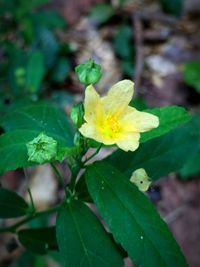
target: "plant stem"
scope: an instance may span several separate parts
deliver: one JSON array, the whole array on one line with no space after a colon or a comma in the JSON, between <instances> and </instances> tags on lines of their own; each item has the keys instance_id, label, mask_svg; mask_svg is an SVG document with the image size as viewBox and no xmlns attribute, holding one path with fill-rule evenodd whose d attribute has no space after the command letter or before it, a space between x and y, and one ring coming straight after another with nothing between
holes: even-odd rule
<instances>
[{"instance_id":1,"label":"plant stem","mask_svg":"<svg viewBox=\"0 0 200 267\"><path fill-rule=\"evenodd\" d=\"M28 188L28 193L30 198L31 204L31 208L33 213L35 213L36 210L35 207L32 194L30 188Z\"/></svg>"},{"instance_id":2,"label":"plant stem","mask_svg":"<svg viewBox=\"0 0 200 267\"><path fill-rule=\"evenodd\" d=\"M64 178L60 173L57 168L53 162L50 163L53 170L55 174L59 180L60 184L64 187L63 188L65 187Z\"/></svg>"},{"instance_id":3,"label":"plant stem","mask_svg":"<svg viewBox=\"0 0 200 267\"><path fill-rule=\"evenodd\" d=\"M29 215L20 221L10 226L4 228L0 228L0 233L7 232L15 233L17 229L18 228L24 224L38 217L42 216L46 214L50 214L55 212L60 208L61 204L59 205L58 205L49 209L39 212L35 212L34 214Z\"/></svg>"}]
</instances>

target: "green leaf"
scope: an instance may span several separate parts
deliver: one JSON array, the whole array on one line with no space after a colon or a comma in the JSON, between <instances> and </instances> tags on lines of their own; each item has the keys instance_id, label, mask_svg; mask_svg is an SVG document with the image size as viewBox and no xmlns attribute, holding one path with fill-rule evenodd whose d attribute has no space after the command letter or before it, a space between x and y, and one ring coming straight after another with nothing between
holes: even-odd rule
<instances>
[{"instance_id":1,"label":"green leaf","mask_svg":"<svg viewBox=\"0 0 200 267\"><path fill-rule=\"evenodd\" d=\"M54 66L55 63L57 59L59 50L59 44L56 37L54 33L47 28L43 27L39 27L37 30L37 34L36 38L37 46L42 52L44 56L44 60L45 64L48 69Z\"/></svg>"},{"instance_id":2,"label":"green leaf","mask_svg":"<svg viewBox=\"0 0 200 267\"><path fill-rule=\"evenodd\" d=\"M192 120L183 127L175 129L169 133L163 136L150 140L145 143L140 145L139 147L134 153L130 152L124 152L119 150L114 153L109 157L105 160L116 166L116 168L125 173L130 177L133 171L139 168L144 168L148 174L151 179L155 180L172 172L180 170L187 161L196 154L199 147L200 139L200 113L195 115Z\"/></svg>"},{"instance_id":3,"label":"green leaf","mask_svg":"<svg viewBox=\"0 0 200 267\"><path fill-rule=\"evenodd\" d=\"M57 244L55 227L46 227L48 228L43 228L27 229L21 230L18 232L18 236L19 240L24 247L29 250L33 252L39 254L43 254L41 255L48 253L48 250L56 250L58 249Z\"/></svg>"},{"instance_id":4,"label":"green leaf","mask_svg":"<svg viewBox=\"0 0 200 267\"><path fill-rule=\"evenodd\" d=\"M120 243L125 250L126 250L136 266L149 267L154 267L159 266L166 267L170 267L174 266L179 267L186 267L187 264L179 248L170 231L153 206L144 194L139 191L136 186L129 182L124 175L108 164L101 162L97 162L86 170L86 180L90 193L100 212L113 234L116 241Z\"/></svg>"},{"instance_id":5,"label":"green leaf","mask_svg":"<svg viewBox=\"0 0 200 267\"><path fill-rule=\"evenodd\" d=\"M200 93L200 61L193 61L186 63L183 67L183 78L186 83L190 86L194 87L196 90L196 91Z\"/></svg>"},{"instance_id":6,"label":"green leaf","mask_svg":"<svg viewBox=\"0 0 200 267\"><path fill-rule=\"evenodd\" d=\"M0 218L5 218L3 219L10 218L14 218L22 216L27 214L29 207L28 205L23 198L16 193L12 191L5 188L0 187Z\"/></svg>"},{"instance_id":7,"label":"green leaf","mask_svg":"<svg viewBox=\"0 0 200 267\"><path fill-rule=\"evenodd\" d=\"M183 179L186 179L192 176L196 175L200 173L200 147L199 149L195 155L189 159L180 171L181 172L179 172Z\"/></svg>"},{"instance_id":8,"label":"green leaf","mask_svg":"<svg viewBox=\"0 0 200 267\"><path fill-rule=\"evenodd\" d=\"M170 14L176 16L180 16L182 14L184 5L184 0L172 0L174 1L166 0L160 0L160 3L162 8L165 13Z\"/></svg>"},{"instance_id":9,"label":"green leaf","mask_svg":"<svg viewBox=\"0 0 200 267\"><path fill-rule=\"evenodd\" d=\"M150 113L159 117L159 127L151 130L142 134L140 142L145 142L151 139L162 135L168 132L178 126L187 122L188 122L191 117L189 113L182 107L174 106L167 106L165 107L157 108L145 110L143 111Z\"/></svg>"},{"instance_id":10,"label":"green leaf","mask_svg":"<svg viewBox=\"0 0 200 267\"><path fill-rule=\"evenodd\" d=\"M22 107L12 111L5 116L0 120L0 125L5 131L9 131L19 129L33 130L39 133L43 132L49 136L52 137L63 145L68 146L73 146L73 134L72 127L67 118L67 115L59 109L48 103L44 102L39 103L33 103L29 105Z\"/></svg>"},{"instance_id":11,"label":"green leaf","mask_svg":"<svg viewBox=\"0 0 200 267\"><path fill-rule=\"evenodd\" d=\"M32 93L36 93L38 90L44 77L45 72L44 59L43 54L39 51L35 51L31 53L29 57L26 72L26 84L28 91Z\"/></svg>"},{"instance_id":12,"label":"green leaf","mask_svg":"<svg viewBox=\"0 0 200 267\"><path fill-rule=\"evenodd\" d=\"M56 64L54 70L53 69L53 73L52 77L53 81L58 82L63 82L66 78L68 75L70 71L70 65L69 61L65 58L60 58Z\"/></svg>"},{"instance_id":13,"label":"green leaf","mask_svg":"<svg viewBox=\"0 0 200 267\"><path fill-rule=\"evenodd\" d=\"M75 200L71 200L71 202L64 204L59 212L56 225L57 239L59 248L63 262L63 267L75 267L79 266L86 267L106 267L110 266L111 267L123 267L123 261L120 255L119 255L115 246L101 224L95 216L87 206L81 202Z\"/></svg>"},{"instance_id":14,"label":"green leaf","mask_svg":"<svg viewBox=\"0 0 200 267\"><path fill-rule=\"evenodd\" d=\"M133 34L132 29L132 28L126 25L121 25L118 29L113 41L114 48L116 52L121 58L129 60L128 63L130 60L131 57L132 59L134 52L134 47L132 43ZM133 74L133 69L132 72Z\"/></svg>"},{"instance_id":15,"label":"green leaf","mask_svg":"<svg viewBox=\"0 0 200 267\"><path fill-rule=\"evenodd\" d=\"M90 16L93 21L97 24L99 25L100 24L107 22L114 14L114 12L112 6L109 4L105 4L101 3L103 4L99 4L92 8L91 11Z\"/></svg>"},{"instance_id":16,"label":"green leaf","mask_svg":"<svg viewBox=\"0 0 200 267\"><path fill-rule=\"evenodd\" d=\"M46 27L50 29L60 28L64 28L66 26L66 22L63 17L60 16L56 11L52 10L43 10L38 12L37 12L32 15L33 19L33 21L37 24L39 23L40 26L42 26Z\"/></svg>"},{"instance_id":17,"label":"green leaf","mask_svg":"<svg viewBox=\"0 0 200 267\"><path fill-rule=\"evenodd\" d=\"M34 139L36 137L40 134L40 131L35 130L27 130L23 129L25 130L15 130L1 135L0 138L0 151L1 155L5 155L5 156L1 158L0 165L0 173L3 173L9 170L14 170L18 168L30 166L31 166L37 163L35 163L28 161L28 156L27 143ZM66 141L61 137L53 134L51 136L58 141L59 145L58 150L58 154L59 156L61 152ZM67 154L68 153L72 153L70 149L66 150L65 148L65 158Z\"/></svg>"}]
</instances>

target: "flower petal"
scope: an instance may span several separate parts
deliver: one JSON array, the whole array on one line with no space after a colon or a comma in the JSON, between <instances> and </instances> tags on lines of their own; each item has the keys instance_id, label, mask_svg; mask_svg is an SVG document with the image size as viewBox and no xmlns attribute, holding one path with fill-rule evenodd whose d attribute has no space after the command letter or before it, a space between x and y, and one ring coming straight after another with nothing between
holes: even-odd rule
<instances>
[{"instance_id":1,"label":"flower petal","mask_svg":"<svg viewBox=\"0 0 200 267\"><path fill-rule=\"evenodd\" d=\"M116 116L121 114L126 107L127 107L131 100L133 96L134 88L134 84L132 81L128 80L122 80L111 87L106 96L101 99L105 113L107 113L111 114L115 113Z\"/></svg>"},{"instance_id":2,"label":"flower petal","mask_svg":"<svg viewBox=\"0 0 200 267\"><path fill-rule=\"evenodd\" d=\"M145 132L150 130L159 126L159 118L156 116L146 112L141 112L129 106L124 113L124 114L121 120L120 121L123 126L126 130L131 131Z\"/></svg>"},{"instance_id":3,"label":"flower petal","mask_svg":"<svg viewBox=\"0 0 200 267\"><path fill-rule=\"evenodd\" d=\"M86 88L85 92L85 96L84 105L85 113L84 118L87 122L92 121L96 118L95 117L100 110L100 97L98 93L96 92L95 88L91 85L90 85Z\"/></svg>"},{"instance_id":4,"label":"flower petal","mask_svg":"<svg viewBox=\"0 0 200 267\"><path fill-rule=\"evenodd\" d=\"M86 123L84 123L79 130L82 135L88 138L94 139L95 140L101 143L104 143L106 145L110 145L114 144L114 141L110 139L104 137L96 128L94 124Z\"/></svg>"},{"instance_id":5,"label":"flower petal","mask_svg":"<svg viewBox=\"0 0 200 267\"><path fill-rule=\"evenodd\" d=\"M125 151L134 151L138 148L139 144L139 142L140 134L138 133L127 133L123 135L123 139L118 140L116 143L118 147Z\"/></svg>"}]
</instances>

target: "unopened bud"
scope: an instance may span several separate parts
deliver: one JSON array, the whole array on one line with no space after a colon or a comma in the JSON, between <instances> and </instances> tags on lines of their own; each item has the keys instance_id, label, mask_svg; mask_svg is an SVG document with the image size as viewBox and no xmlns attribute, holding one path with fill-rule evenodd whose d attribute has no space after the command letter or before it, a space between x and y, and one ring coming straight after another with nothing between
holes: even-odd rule
<instances>
[{"instance_id":1,"label":"unopened bud","mask_svg":"<svg viewBox=\"0 0 200 267\"><path fill-rule=\"evenodd\" d=\"M102 75L101 67L100 65L95 63L94 60L91 59L82 64L79 64L75 69L75 71L78 77L79 81L83 84L87 86L87 85L94 84L99 81Z\"/></svg>"},{"instance_id":2,"label":"unopened bud","mask_svg":"<svg viewBox=\"0 0 200 267\"><path fill-rule=\"evenodd\" d=\"M54 138L48 136L43 133L40 133L38 136L28 143L26 144L28 152L28 161L36 162L37 163L41 164L45 162L48 162L55 158L57 153L57 141L53 139Z\"/></svg>"}]
</instances>

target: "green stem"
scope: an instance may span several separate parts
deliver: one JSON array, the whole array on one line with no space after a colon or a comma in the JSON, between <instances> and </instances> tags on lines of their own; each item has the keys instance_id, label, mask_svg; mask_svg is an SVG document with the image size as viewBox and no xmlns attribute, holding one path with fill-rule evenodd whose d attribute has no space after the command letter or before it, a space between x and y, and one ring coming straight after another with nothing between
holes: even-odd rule
<instances>
[{"instance_id":1,"label":"green stem","mask_svg":"<svg viewBox=\"0 0 200 267\"><path fill-rule=\"evenodd\" d=\"M84 161L83 162L83 167L85 167L85 164L95 156L97 155L102 147L102 144L100 144L100 145L93 154Z\"/></svg>"},{"instance_id":2,"label":"green stem","mask_svg":"<svg viewBox=\"0 0 200 267\"><path fill-rule=\"evenodd\" d=\"M64 187L63 188L65 187L64 178L60 173L57 168L55 164L52 162L50 163L55 174L59 180L60 184Z\"/></svg>"},{"instance_id":3,"label":"green stem","mask_svg":"<svg viewBox=\"0 0 200 267\"><path fill-rule=\"evenodd\" d=\"M38 212L33 213L35 214L31 214L26 217L20 221L10 226L4 228L0 228L0 233L7 232L15 233L17 229L18 228L28 222L34 219L44 215L46 214L50 214L55 212L60 208L61 204L51 208L44 211Z\"/></svg>"},{"instance_id":4,"label":"green stem","mask_svg":"<svg viewBox=\"0 0 200 267\"><path fill-rule=\"evenodd\" d=\"M35 213L36 210L35 207L32 194L30 188L28 188L28 193L30 198L31 204L31 208L33 213Z\"/></svg>"},{"instance_id":5,"label":"green stem","mask_svg":"<svg viewBox=\"0 0 200 267\"><path fill-rule=\"evenodd\" d=\"M59 171L53 162L50 163L53 169L55 174L59 180L59 181L63 188L65 192L65 196L68 197L69 193L70 193L69 190L68 191L66 184L65 186L64 178Z\"/></svg>"}]
</instances>

